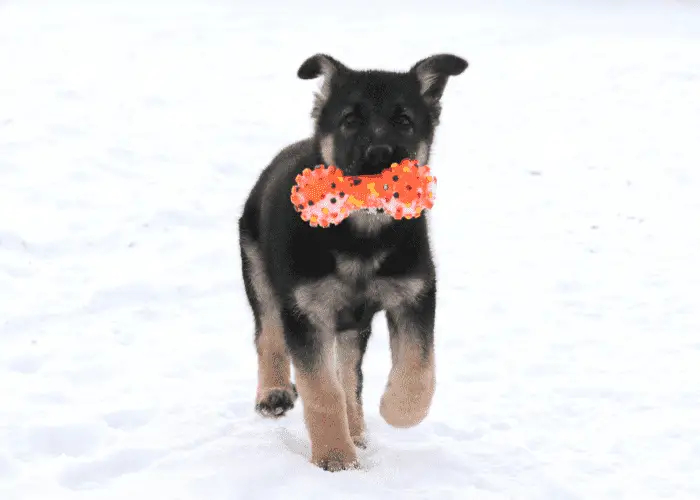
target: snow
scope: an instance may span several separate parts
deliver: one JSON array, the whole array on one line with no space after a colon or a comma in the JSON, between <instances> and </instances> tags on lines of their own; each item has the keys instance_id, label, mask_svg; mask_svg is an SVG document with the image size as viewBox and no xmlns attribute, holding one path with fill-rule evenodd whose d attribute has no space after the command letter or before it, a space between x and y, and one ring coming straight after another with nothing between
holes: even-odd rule
<instances>
[{"instance_id":1,"label":"snow","mask_svg":"<svg viewBox=\"0 0 700 500\"><path fill-rule=\"evenodd\" d=\"M692 1L446 2L281 2L41 2L0 0L0 497L4 500L122 499L195 500L278 498L623 500L700 499L700 170L700 5ZM365 408L371 446L360 454L364 470L332 474L313 468L300 405L277 423L253 414L256 373L253 328L240 277L236 221L245 196L258 173L281 146L307 135L314 83L296 79L296 69L306 57L323 50L351 66L406 68L431 52L453 52L470 60L469 70L449 82L431 165L439 180L432 229L440 282L437 333L438 390L428 420L409 431L390 428L379 416L378 405L390 365L384 316L377 318L365 363Z\"/></svg>"}]
</instances>

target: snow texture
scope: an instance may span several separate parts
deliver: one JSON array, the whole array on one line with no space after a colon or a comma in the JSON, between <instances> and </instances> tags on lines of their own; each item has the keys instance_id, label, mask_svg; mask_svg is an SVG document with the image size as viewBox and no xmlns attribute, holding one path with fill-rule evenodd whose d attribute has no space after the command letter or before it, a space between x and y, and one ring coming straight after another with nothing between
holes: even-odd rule
<instances>
[{"instance_id":1,"label":"snow texture","mask_svg":"<svg viewBox=\"0 0 700 500\"><path fill-rule=\"evenodd\" d=\"M694 1L375 1L314 3L310 1L45 2L4 0L0 2L0 499L7 500L376 499L680 500L700 498L700 30L700 4ZM315 83L296 79L296 69L306 57L322 50L351 66L403 69L434 52L453 52L470 60L468 71L449 82L431 165L440 183L431 228L439 275L437 334L438 387L432 411L425 422L409 431L389 428L377 409L390 365L385 317L377 316L365 364L365 402L370 444L360 455L364 470L331 474L313 467L300 405L278 423L264 420L252 412L257 375L252 323L240 276L236 221L248 188L279 148L308 134Z\"/></svg>"}]
</instances>

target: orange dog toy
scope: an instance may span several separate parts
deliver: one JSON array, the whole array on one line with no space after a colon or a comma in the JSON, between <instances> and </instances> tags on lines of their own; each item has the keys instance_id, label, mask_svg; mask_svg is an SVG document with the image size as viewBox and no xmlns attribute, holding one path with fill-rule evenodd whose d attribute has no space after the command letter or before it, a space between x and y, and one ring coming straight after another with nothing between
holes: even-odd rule
<instances>
[{"instance_id":1,"label":"orange dog toy","mask_svg":"<svg viewBox=\"0 0 700 500\"><path fill-rule=\"evenodd\" d=\"M405 159L400 164L394 163L378 175L344 176L342 171L334 166L325 167L321 164L313 170L308 168L296 177L296 184L292 189L291 199L296 211L301 213L301 218L312 226L327 227L331 224L337 225L356 210L382 209L398 220L404 218L409 219L420 216L422 210L432 208L434 202L436 178L430 174L429 166L418 166L418 161Z\"/></svg>"}]
</instances>

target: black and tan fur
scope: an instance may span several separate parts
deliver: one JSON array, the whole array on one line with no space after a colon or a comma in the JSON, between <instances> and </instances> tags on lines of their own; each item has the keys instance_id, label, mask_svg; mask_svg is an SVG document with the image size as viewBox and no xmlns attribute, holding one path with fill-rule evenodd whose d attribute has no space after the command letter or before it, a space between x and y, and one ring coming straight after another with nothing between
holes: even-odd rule
<instances>
[{"instance_id":1,"label":"black and tan fur","mask_svg":"<svg viewBox=\"0 0 700 500\"><path fill-rule=\"evenodd\" d=\"M356 212L338 226L315 229L302 220L291 204L290 195L297 173L320 164L334 164L350 175L374 174L407 156L427 165L440 113L440 101L448 78L463 73L468 62L454 55L440 54L419 61L408 72L354 71L328 55L316 54L301 64L297 75L303 79L324 78L313 105L314 135L283 149L261 173L246 202L239 223L242 269L246 292L254 317L259 369L256 408L264 416L279 417L294 406L297 396L301 398L312 448L312 463L331 471L358 467L356 448L365 445L365 428L362 404L362 360L371 330L372 319L378 311L385 311L390 333L392 368L379 410L384 419L395 427L410 427L419 423L427 416L435 388L434 330L436 297L436 278L428 234L428 215L411 220L396 221L384 213ZM293 364L296 385L290 379Z\"/></svg>"}]
</instances>

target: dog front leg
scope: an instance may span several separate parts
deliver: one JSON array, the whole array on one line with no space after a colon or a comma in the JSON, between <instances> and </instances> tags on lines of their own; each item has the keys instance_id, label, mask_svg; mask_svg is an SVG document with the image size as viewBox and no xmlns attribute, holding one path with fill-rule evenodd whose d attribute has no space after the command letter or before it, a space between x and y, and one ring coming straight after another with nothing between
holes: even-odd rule
<instances>
[{"instance_id":1,"label":"dog front leg","mask_svg":"<svg viewBox=\"0 0 700 500\"><path fill-rule=\"evenodd\" d=\"M349 429L351 437L356 446L360 448L366 448L365 425L362 398L363 381L362 364L363 358L371 332L371 325L361 329L338 332L336 346L338 375L345 394Z\"/></svg>"},{"instance_id":2,"label":"dog front leg","mask_svg":"<svg viewBox=\"0 0 700 500\"><path fill-rule=\"evenodd\" d=\"M390 309L386 314L389 328L392 359L392 367L387 385L380 404L380 413L386 422L395 427L405 428L417 425L427 416L436 386L434 348L434 330L436 295L435 286L431 284L430 288L415 301L408 301Z\"/></svg>"},{"instance_id":3,"label":"dog front leg","mask_svg":"<svg viewBox=\"0 0 700 500\"><path fill-rule=\"evenodd\" d=\"M296 385L303 407L305 423L310 437L312 453L311 462L327 471L337 471L358 467L356 450L349 431L346 396L336 371L334 348L335 339L332 333L318 330L303 314L287 310L283 312L283 321L285 325L285 333L296 375Z\"/></svg>"}]
</instances>

